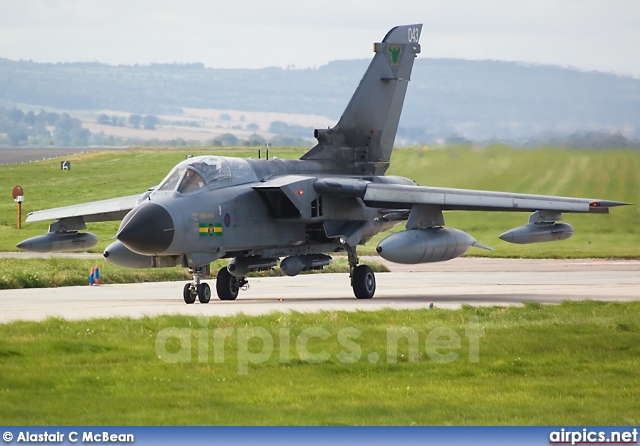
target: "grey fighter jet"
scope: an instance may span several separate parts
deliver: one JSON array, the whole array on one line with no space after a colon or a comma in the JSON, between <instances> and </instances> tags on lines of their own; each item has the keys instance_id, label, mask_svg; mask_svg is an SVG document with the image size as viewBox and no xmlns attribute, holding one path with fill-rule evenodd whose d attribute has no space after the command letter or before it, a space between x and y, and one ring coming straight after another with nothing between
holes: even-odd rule
<instances>
[{"instance_id":1,"label":"grey fighter jet","mask_svg":"<svg viewBox=\"0 0 640 446\"><path fill-rule=\"evenodd\" d=\"M122 219L115 241L103 252L108 261L124 267L147 268L184 266L193 274L193 281L184 286L183 296L185 303L210 302L211 289L202 279L209 275L210 263L220 258L230 258L228 265L217 272L216 291L221 300L234 300L247 282L247 273L271 268L279 264L284 274L294 276L306 270L321 268L331 262L330 253L347 252L351 283L356 298L369 299L375 294L376 282L372 268L359 264L356 249L377 234L405 221L407 229L388 236L376 248L380 256L393 262L410 264L444 261L458 257L473 247L486 248L465 232L444 226L443 210L530 212L528 224L507 231L499 237L511 243L533 243L567 239L574 232L570 225L558 222L564 213L608 213L609 208L625 204L616 201L417 186L411 179L386 175L398 124L415 57L420 53L421 24L392 28L380 43L373 44L375 55L338 123L332 128L315 130L316 145L299 160L261 159L243 159L219 156L201 156L188 159L175 166L158 186L144 194L30 213L26 221L55 220L47 234L23 241L17 247L26 250L45 252L84 249L95 245L97 240L93 234L79 231L86 229L86 223Z\"/></svg>"}]
</instances>

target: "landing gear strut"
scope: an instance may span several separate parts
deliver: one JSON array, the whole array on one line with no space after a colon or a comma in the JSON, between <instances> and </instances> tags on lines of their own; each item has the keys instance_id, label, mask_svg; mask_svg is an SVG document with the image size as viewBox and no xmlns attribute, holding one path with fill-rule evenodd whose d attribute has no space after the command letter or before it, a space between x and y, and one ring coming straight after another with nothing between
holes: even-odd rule
<instances>
[{"instance_id":1,"label":"landing gear strut","mask_svg":"<svg viewBox=\"0 0 640 446\"><path fill-rule=\"evenodd\" d=\"M216 281L216 290L220 300L235 300L237 297L240 289L246 286L248 282L245 276L239 278L234 276L228 271L227 267L224 267L219 270Z\"/></svg>"},{"instance_id":2,"label":"landing gear strut","mask_svg":"<svg viewBox=\"0 0 640 446\"><path fill-rule=\"evenodd\" d=\"M208 284L200 281L200 280L208 274L208 266L190 268L189 271L193 277L193 282L185 284L183 291L183 297L186 304L193 304L197 297L200 303L206 304L210 301L211 295L211 290Z\"/></svg>"},{"instance_id":3,"label":"landing gear strut","mask_svg":"<svg viewBox=\"0 0 640 446\"><path fill-rule=\"evenodd\" d=\"M358 265L359 261L356 252L356 248L351 246L345 245L348 255L348 260L350 267L350 272L351 284L355 297L359 299L370 299L375 295L376 285L375 275L372 269L366 265Z\"/></svg>"}]
</instances>

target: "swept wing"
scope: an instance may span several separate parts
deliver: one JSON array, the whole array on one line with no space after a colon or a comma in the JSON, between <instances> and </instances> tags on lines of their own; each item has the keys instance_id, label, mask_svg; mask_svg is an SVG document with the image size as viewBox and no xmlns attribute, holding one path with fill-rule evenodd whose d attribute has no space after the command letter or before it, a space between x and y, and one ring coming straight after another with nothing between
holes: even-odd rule
<instances>
[{"instance_id":1,"label":"swept wing","mask_svg":"<svg viewBox=\"0 0 640 446\"><path fill-rule=\"evenodd\" d=\"M464 189L372 183L361 180L334 178L325 178L315 182L314 187L319 193L333 195L350 196L360 198L370 207L387 208L410 208L414 205L432 205L442 210L493 211L532 212L543 210L549 211L579 213L608 213L610 207L621 206L629 203L598 199L540 195Z\"/></svg>"}]
</instances>

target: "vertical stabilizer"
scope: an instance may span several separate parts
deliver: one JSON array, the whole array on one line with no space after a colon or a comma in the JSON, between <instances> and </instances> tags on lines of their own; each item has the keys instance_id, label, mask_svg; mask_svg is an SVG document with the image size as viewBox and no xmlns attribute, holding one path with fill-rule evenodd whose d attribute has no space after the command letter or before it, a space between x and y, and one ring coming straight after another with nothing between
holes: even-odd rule
<instances>
[{"instance_id":1,"label":"vertical stabilizer","mask_svg":"<svg viewBox=\"0 0 640 446\"><path fill-rule=\"evenodd\" d=\"M390 30L381 43L374 43L375 55L337 125L329 129L316 130L314 135L318 140L318 144L301 158L304 159L331 160L335 162L338 170L343 173L363 174L367 175L374 174L381 175L387 170L402 108L415 57L420 51L419 41L422 24L395 27Z\"/></svg>"}]
</instances>

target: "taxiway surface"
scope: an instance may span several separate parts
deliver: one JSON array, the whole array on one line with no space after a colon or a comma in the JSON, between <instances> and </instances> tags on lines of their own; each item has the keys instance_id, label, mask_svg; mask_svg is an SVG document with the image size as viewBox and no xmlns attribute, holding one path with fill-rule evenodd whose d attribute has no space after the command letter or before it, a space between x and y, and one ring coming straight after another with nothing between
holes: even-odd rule
<instances>
[{"instance_id":1,"label":"taxiway surface","mask_svg":"<svg viewBox=\"0 0 640 446\"><path fill-rule=\"evenodd\" d=\"M279 311L309 312L326 310L339 311L377 310L383 308L407 309L428 307L431 302L438 308L457 308L464 304L475 305L508 305L531 301L543 303L558 303L565 299L580 300L626 301L640 300L640 261L572 260L527 260L463 258L437 264L413 265L389 265L393 272L376 274L378 288L372 300L357 300L353 296L347 274L320 274L292 277L250 278L250 289L241 291L237 301L220 301L214 296L209 304L186 305L181 298L184 282L175 282L69 287L41 289L0 290L0 322L19 320L40 320L50 317L77 319L116 317L140 317L164 314L178 314L204 316L224 316L242 313L253 315ZM215 294L215 279L209 281Z\"/></svg>"}]
</instances>

